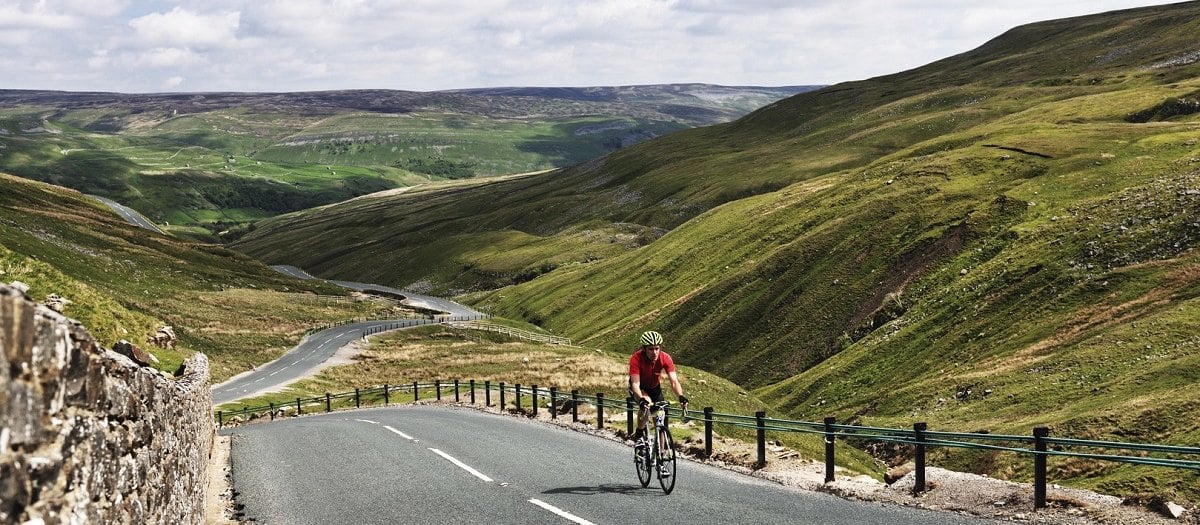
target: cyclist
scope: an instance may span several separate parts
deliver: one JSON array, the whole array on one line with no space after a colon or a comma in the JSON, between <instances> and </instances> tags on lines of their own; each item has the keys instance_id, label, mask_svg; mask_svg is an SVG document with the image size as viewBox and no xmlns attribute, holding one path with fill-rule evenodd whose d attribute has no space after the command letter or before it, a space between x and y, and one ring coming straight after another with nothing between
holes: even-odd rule
<instances>
[{"instance_id":1,"label":"cyclist","mask_svg":"<svg viewBox=\"0 0 1200 525\"><path fill-rule=\"evenodd\" d=\"M662 401L661 375L665 371L670 382L670 386L685 409L688 402L678 378L673 360L666 352L662 351L663 338L657 331L645 331L641 337L641 346L631 357L629 367L629 389L631 397L638 400L640 406L637 418L637 430L634 436L636 446L645 447L644 424L648 413L647 409L650 403Z\"/></svg>"}]
</instances>

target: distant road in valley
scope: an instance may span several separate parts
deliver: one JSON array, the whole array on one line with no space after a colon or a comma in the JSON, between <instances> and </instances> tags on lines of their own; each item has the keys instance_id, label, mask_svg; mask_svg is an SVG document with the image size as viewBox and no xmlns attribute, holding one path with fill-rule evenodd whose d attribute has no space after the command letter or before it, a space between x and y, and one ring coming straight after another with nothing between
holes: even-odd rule
<instances>
[{"instance_id":1,"label":"distant road in valley","mask_svg":"<svg viewBox=\"0 0 1200 525\"><path fill-rule=\"evenodd\" d=\"M320 414L222 430L221 435L232 435L233 487L246 518L265 524L386 523L512 523L517 524L734 523L953 525L997 523L949 513L876 503L846 500L827 494L795 489L699 463L680 461L675 492L665 496L654 481L645 489L637 483L630 447L607 439L527 419L447 407L408 405Z\"/></svg>"},{"instance_id":2,"label":"distant road in valley","mask_svg":"<svg viewBox=\"0 0 1200 525\"><path fill-rule=\"evenodd\" d=\"M212 387L213 404L218 405L277 390L290 383L310 376L342 347L362 337L367 330L383 326L406 327L428 324L437 319L395 319L362 322L333 327L309 336L279 358ZM343 281L330 281L344 287L361 291L376 291L399 298L406 304L429 311L442 312L436 317L484 317L482 313L450 300L413 293L381 285ZM136 211L107 198L89 195L108 206L131 224L162 234L162 230ZM298 267L285 265L274 265L274 270L301 279L317 279Z\"/></svg>"},{"instance_id":3,"label":"distant road in valley","mask_svg":"<svg viewBox=\"0 0 1200 525\"><path fill-rule=\"evenodd\" d=\"M165 233L140 213L132 209L107 198L94 195L87 195L106 205L112 209L128 222L142 228L162 234Z\"/></svg>"},{"instance_id":4,"label":"distant road in valley","mask_svg":"<svg viewBox=\"0 0 1200 525\"><path fill-rule=\"evenodd\" d=\"M310 376L339 349L362 337L367 330L382 326L408 327L436 322L436 319L396 319L361 322L334 327L311 335L295 347L276 360L239 375L212 388L213 404L218 405L277 390L290 383ZM405 304L445 313L441 317L480 317L485 315L465 306L446 299L416 294L384 286L344 281L330 281L341 286L362 291L376 291L398 297L403 295ZM274 265L274 270L302 279L316 279L312 275L294 266Z\"/></svg>"},{"instance_id":5,"label":"distant road in valley","mask_svg":"<svg viewBox=\"0 0 1200 525\"><path fill-rule=\"evenodd\" d=\"M398 319L393 320L369 321L338 326L310 335L298 345L277 359L212 387L213 405L219 405L278 389L290 383L307 377L340 348L362 337L365 330L381 326L394 325L404 327L430 324L430 319Z\"/></svg>"},{"instance_id":6,"label":"distant road in valley","mask_svg":"<svg viewBox=\"0 0 1200 525\"><path fill-rule=\"evenodd\" d=\"M405 302L420 308L442 312L447 316L460 317L478 317L487 315L466 306L446 299L419 294L386 286L359 282L332 280L331 283L348 288L360 291L373 291L392 296L401 296L405 298ZM275 270L300 279L313 279L317 278L297 267L286 265L271 265Z\"/></svg>"}]
</instances>

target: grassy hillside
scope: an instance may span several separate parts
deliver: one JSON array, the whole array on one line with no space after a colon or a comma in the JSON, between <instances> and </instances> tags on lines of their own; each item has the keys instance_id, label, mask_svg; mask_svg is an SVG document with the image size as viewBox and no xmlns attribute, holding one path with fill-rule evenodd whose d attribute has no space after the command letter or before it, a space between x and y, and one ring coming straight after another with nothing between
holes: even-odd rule
<instances>
[{"instance_id":1,"label":"grassy hillside","mask_svg":"<svg viewBox=\"0 0 1200 525\"><path fill-rule=\"evenodd\" d=\"M40 302L53 293L68 299L64 314L82 322L102 346L109 347L120 339L127 339L157 355L162 370L173 371L191 351L208 353L216 382L275 357L295 344L312 325L374 313L383 308L366 302L352 308L297 301L291 294L300 292L345 293L342 289L316 281L290 279L245 256L219 246L188 243L131 226L103 206L75 191L0 174L0 282L22 281L30 286L29 297ZM154 348L143 341L163 325L172 325L180 340L175 351Z\"/></svg>"},{"instance_id":2,"label":"grassy hillside","mask_svg":"<svg viewBox=\"0 0 1200 525\"><path fill-rule=\"evenodd\" d=\"M474 90L455 92L350 91L270 94L228 93L139 95L0 90L0 168L17 175L109 197L137 209L177 233L210 240L222 232L257 219L331 203L377 191L439 181L534 171L578 163L653 137L694 126L727 121L807 87L756 88L697 85L670 85L615 88Z\"/></svg>"},{"instance_id":3,"label":"grassy hillside","mask_svg":"<svg viewBox=\"0 0 1200 525\"><path fill-rule=\"evenodd\" d=\"M659 328L681 362L733 379L792 417L904 426L923 419L942 429L1028 434L1033 424L1049 424L1056 435L1194 445L1200 435L1195 371L1200 357L1195 338L1200 200L1200 69L1193 36L1200 31L1200 4L1184 3L1018 27L973 51L896 75L833 86L778 102L733 123L676 133L568 170L457 190L444 203L438 193L354 203L266 222L237 248L272 259L305 261L329 276L356 277L359 272L449 291L519 283L469 297L499 314L522 318L594 346L627 347L640 329ZM1200 501L1195 474L1117 467L1090 461L1055 461L1052 478L1126 494L1143 490L1176 491L1183 500ZM331 238L353 238L359 252L398 262L430 245L444 248L420 257L421 269L386 273L318 241L306 254L287 247L324 231ZM945 462L1009 478L1029 472L993 455L956 455ZM480 247L498 237L521 240L499 255ZM615 228L639 233L619 248ZM580 231L599 232L583 249L576 243Z\"/></svg>"}]
</instances>

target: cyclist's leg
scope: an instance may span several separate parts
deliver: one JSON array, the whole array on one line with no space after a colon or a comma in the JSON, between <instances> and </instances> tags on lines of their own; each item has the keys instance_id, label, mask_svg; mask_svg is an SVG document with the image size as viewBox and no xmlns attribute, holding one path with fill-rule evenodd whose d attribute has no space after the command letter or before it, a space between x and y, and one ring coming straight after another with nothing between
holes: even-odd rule
<instances>
[{"instance_id":1,"label":"cyclist's leg","mask_svg":"<svg viewBox=\"0 0 1200 525\"><path fill-rule=\"evenodd\" d=\"M638 411L636 417L636 424L634 434L632 438L635 441L640 438L644 439L644 437L648 412L643 406L642 408L638 399L634 398L635 405L638 406ZM629 397L634 397L634 393L631 387L628 391Z\"/></svg>"}]
</instances>

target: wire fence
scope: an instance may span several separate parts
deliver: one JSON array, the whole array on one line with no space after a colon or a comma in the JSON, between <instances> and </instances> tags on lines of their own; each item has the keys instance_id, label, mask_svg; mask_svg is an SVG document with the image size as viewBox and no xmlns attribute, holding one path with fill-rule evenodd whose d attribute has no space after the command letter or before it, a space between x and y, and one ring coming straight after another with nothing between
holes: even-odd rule
<instances>
[{"instance_id":1,"label":"wire fence","mask_svg":"<svg viewBox=\"0 0 1200 525\"><path fill-rule=\"evenodd\" d=\"M667 409L668 418L689 417L704 424L704 458L712 457L713 427L719 425L755 430L757 454L755 467L761 468L767 465L766 445L768 432L804 433L819 436L824 442L825 482L835 482L835 442L856 440L899 444L911 447L914 458L914 492L925 492L926 453L931 448L960 448L1013 453L1032 457L1034 462L1034 508L1046 507L1047 460L1052 457L1082 458L1119 463L1200 471L1200 447L1133 443L1050 437L1048 426L1034 427L1030 436L933 431L923 422L914 423L912 429L837 424L835 417L828 417L819 422L769 418L761 410L752 416L714 412L712 407L704 407L698 419L696 410L685 413L675 406ZM593 395L572 391L498 382L455 379L451 381L415 382L403 385L388 385L308 398L298 397L293 402L253 406L243 405L239 410L217 411L215 417L219 426L238 424L257 418L294 416L308 413L434 399L476 405L493 406L536 417L542 409L553 419L569 415L574 423L580 421L580 407L589 408L599 430L610 420L604 415L607 408L612 415L624 410L627 436L633 434L636 406L632 398L612 399L599 392Z\"/></svg>"}]
</instances>

